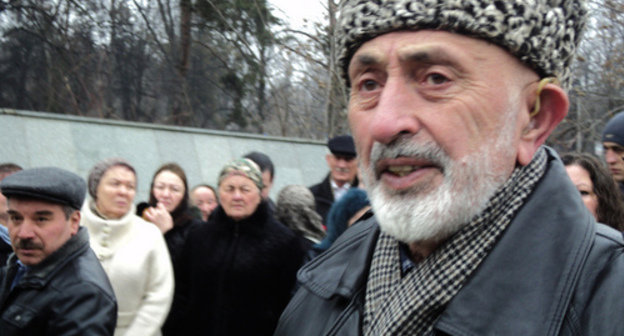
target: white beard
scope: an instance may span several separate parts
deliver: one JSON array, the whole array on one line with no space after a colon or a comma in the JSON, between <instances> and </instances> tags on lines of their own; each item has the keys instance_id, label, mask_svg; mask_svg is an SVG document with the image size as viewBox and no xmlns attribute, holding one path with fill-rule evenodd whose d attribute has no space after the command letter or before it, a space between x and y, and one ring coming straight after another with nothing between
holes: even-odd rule
<instances>
[{"instance_id":1,"label":"white beard","mask_svg":"<svg viewBox=\"0 0 624 336\"><path fill-rule=\"evenodd\" d=\"M486 143L478 150L465 156L458 161L454 161L433 141L417 141L418 135L398 138L388 145L375 142L372 148L369 167L360 166L374 213L382 231L405 243L428 241L437 242L442 241L469 223L471 219L483 211L498 188L503 185L511 173L510 169L500 165L515 159L510 150L513 140L513 128L516 120L507 120L498 138ZM378 160L385 158L395 158L399 156L424 158L442 168L443 183L436 187L428 183L405 190L397 191L386 188L376 177L374 168Z\"/></svg>"}]
</instances>

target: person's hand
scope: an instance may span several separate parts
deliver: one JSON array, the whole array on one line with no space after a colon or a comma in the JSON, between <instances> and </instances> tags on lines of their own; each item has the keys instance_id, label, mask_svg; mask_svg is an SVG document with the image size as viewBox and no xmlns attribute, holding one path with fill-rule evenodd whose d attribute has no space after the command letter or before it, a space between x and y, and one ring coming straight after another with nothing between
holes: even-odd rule
<instances>
[{"instance_id":1,"label":"person's hand","mask_svg":"<svg viewBox=\"0 0 624 336\"><path fill-rule=\"evenodd\" d=\"M173 220L171 216L162 203L159 202L156 207L151 207L147 208L144 212L144 216L145 216L147 220L155 224L160 230L164 234L173 228Z\"/></svg>"}]
</instances>

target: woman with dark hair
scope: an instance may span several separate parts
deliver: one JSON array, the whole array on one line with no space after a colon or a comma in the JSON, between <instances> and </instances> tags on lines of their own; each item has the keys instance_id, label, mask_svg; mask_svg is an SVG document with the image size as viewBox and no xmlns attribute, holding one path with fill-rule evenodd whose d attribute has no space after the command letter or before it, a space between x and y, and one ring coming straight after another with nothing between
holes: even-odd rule
<instances>
[{"instance_id":1,"label":"woman with dark hair","mask_svg":"<svg viewBox=\"0 0 624 336\"><path fill-rule=\"evenodd\" d=\"M185 243L189 230L192 226L202 223L198 216L194 213L189 206L189 196L187 179L184 171L177 163L168 163L161 166L155 173L152 180L150 189L149 206L143 209L140 215L148 221L155 224L164 235L171 257L175 273L181 249Z\"/></svg>"},{"instance_id":2,"label":"woman with dark hair","mask_svg":"<svg viewBox=\"0 0 624 336\"><path fill-rule=\"evenodd\" d=\"M620 231L624 228L624 204L620 197L620 192L615 182L610 174L597 158L587 153L566 153L561 156L563 162L566 167L566 171L581 194L582 199L586 206L594 216L598 222L608 225Z\"/></svg>"}]
</instances>

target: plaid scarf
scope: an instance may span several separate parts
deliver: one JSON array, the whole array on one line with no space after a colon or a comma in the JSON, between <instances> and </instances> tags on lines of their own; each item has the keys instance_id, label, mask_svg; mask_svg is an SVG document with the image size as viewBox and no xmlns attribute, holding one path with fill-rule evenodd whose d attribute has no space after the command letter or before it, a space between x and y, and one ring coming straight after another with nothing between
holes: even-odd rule
<instances>
[{"instance_id":1,"label":"plaid scarf","mask_svg":"<svg viewBox=\"0 0 624 336\"><path fill-rule=\"evenodd\" d=\"M369 277L367 284L363 328L365 335L431 335L434 324L448 303L459 291L467 279L488 254L545 171L547 158L546 151L542 147L529 165L515 169L509 179L496 193L489 202L485 210L441 245L424 260L420 262L406 274L402 276L398 241L382 232L375 247Z\"/></svg>"}]
</instances>

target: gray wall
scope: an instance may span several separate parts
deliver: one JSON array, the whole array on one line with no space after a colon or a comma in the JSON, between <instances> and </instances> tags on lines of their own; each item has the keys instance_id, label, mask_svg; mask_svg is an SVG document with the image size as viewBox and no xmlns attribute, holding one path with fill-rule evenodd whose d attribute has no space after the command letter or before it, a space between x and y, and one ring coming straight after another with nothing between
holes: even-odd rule
<instances>
[{"instance_id":1,"label":"gray wall","mask_svg":"<svg viewBox=\"0 0 624 336\"><path fill-rule=\"evenodd\" d=\"M318 182L329 172L325 160L326 147L323 142L308 140L262 136L179 127L164 126L142 123L124 122L0 108L0 162L14 162L25 168L45 166L57 166L74 172L86 178L91 167L100 160L111 157L121 157L126 159L137 169L138 189L135 203L147 200L152 175L161 164L174 161L184 167L190 187L200 183L207 183L215 186L219 171L226 162L254 150L268 154L277 169L271 196L274 200L280 189L288 184L302 184L307 186Z\"/></svg>"}]
</instances>

